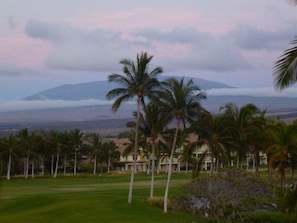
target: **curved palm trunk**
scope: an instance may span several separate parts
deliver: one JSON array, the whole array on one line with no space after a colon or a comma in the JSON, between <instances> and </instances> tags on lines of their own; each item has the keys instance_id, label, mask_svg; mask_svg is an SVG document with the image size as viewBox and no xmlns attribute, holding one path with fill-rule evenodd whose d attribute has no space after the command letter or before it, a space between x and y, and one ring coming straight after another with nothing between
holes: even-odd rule
<instances>
[{"instance_id":1,"label":"curved palm trunk","mask_svg":"<svg viewBox=\"0 0 297 223\"><path fill-rule=\"evenodd\" d=\"M11 172L11 165L12 157L11 152L9 155L7 167L7 180L10 180Z\"/></svg>"},{"instance_id":2,"label":"curved palm trunk","mask_svg":"<svg viewBox=\"0 0 297 223\"><path fill-rule=\"evenodd\" d=\"M107 170L109 174L110 170L111 159L111 155L109 153L108 162L108 170Z\"/></svg>"},{"instance_id":3,"label":"curved palm trunk","mask_svg":"<svg viewBox=\"0 0 297 223\"><path fill-rule=\"evenodd\" d=\"M29 178L28 177L29 171L29 157L27 154L26 159L25 163L26 161L25 170L25 179Z\"/></svg>"},{"instance_id":4,"label":"curved palm trunk","mask_svg":"<svg viewBox=\"0 0 297 223\"><path fill-rule=\"evenodd\" d=\"M75 154L74 167L74 175L76 175L77 171L77 151L75 148Z\"/></svg>"},{"instance_id":5,"label":"curved palm trunk","mask_svg":"<svg viewBox=\"0 0 297 223\"><path fill-rule=\"evenodd\" d=\"M175 135L174 134L174 139L171 150L169 162L168 173L167 181L166 186L164 198L164 213L167 213L168 209L168 195L170 183L172 171L172 167L173 155L175 150L177 138L178 133L180 124L180 119L177 119Z\"/></svg>"},{"instance_id":6,"label":"curved palm trunk","mask_svg":"<svg viewBox=\"0 0 297 223\"><path fill-rule=\"evenodd\" d=\"M95 154L94 161L93 175L96 175L97 165L97 154Z\"/></svg>"},{"instance_id":7,"label":"curved palm trunk","mask_svg":"<svg viewBox=\"0 0 297 223\"><path fill-rule=\"evenodd\" d=\"M59 151L58 149L57 154L56 161L55 172L53 177L56 178L57 176L59 161Z\"/></svg>"},{"instance_id":8,"label":"curved palm trunk","mask_svg":"<svg viewBox=\"0 0 297 223\"><path fill-rule=\"evenodd\" d=\"M151 199L154 195L154 181L155 165L155 143L153 143L152 146L152 155L151 153L152 159L151 174L151 182L150 195Z\"/></svg>"},{"instance_id":9,"label":"curved palm trunk","mask_svg":"<svg viewBox=\"0 0 297 223\"><path fill-rule=\"evenodd\" d=\"M137 102L137 116L136 127L135 138L134 155L133 169L131 171L131 175L129 189L128 200L128 204L131 204L132 202L132 195L133 189L134 175L136 171L136 160L137 156L138 142L138 131L139 127L140 111L140 98L138 95Z\"/></svg>"}]
</instances>

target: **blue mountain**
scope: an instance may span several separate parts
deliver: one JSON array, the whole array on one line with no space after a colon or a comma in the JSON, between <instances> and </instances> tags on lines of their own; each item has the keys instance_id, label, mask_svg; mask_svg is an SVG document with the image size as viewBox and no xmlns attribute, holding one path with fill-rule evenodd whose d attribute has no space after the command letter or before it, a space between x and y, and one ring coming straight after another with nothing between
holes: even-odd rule
<instances>
[{"instance_id":1,"label":"blue mountain","mask_svg":"<svg viewBox=\"0 0 297 223\"><path fill-rule=\"evenodd\" d=\"M42 91L24 98L22 100L73 100L94 99L105 100L107 92L119 86L117 84L106 81L96 81L92 82L68 85L64 85ZM199 86L203 90L217 88L233 88L229 86L222 83L196 78L185 77L185 80L193 79L194 83ZM165 76L159 76L161 81L171 77ZM182 77L173 77L178 79Z\"/></svg>"}]
</instances>

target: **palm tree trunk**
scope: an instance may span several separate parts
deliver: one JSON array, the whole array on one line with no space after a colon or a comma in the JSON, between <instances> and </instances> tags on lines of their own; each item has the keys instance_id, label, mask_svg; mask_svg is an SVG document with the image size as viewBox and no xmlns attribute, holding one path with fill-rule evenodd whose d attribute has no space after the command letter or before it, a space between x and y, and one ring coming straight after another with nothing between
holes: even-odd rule
<instances>
[{"instance_id":1,"label":"palm tree trunk","mask_svg":"<svg viewBox=\"0 0 297 223\"><path fill-rule=\"evenodd\" d=\"M212 150L211 148L211 163L210 172L210 176L213 176L214 162L213 148Z\"/></svg>"},{"instance_id":2,"label":"palm tree trunk","mask_svg":"<svg viewBox=\"0 0 297 223\"><path fill-rule=\"evenodd\" d=\"M166 186L164 198L164 213L167 213L168 209L168 194L169 190L170 182L172 171L172 167L173 155L175 150L177 138L178 132L179 131L180 119L177 119L175 135L174 136L174 140L172 146L170 155L169 164L168 174Z\"/></svg>"},{"instance_id":3,"label":"palm tree trunk","mask_svg":"<svg viewBox=\"0 0 297 223\"><path fill-rule=\"evenodd\" d=\"M138 134L139 128L140 110L140 98L138 95L137 102L137 119L136 124L135 139L134 152L134 156L133 169L131 171L131 175L129 189L128 200L128 204L132 204L132 197L133 187L134 179L134 175L136 171L136 160L137 156L138 142Z\"/></svg>"},{"instance_id":4,"label":"palm tree trunk","mask_svg":"<svg viewBox=\"0 0 297 223\"><path fill-rule=\"evenodd\" d=\"M111 159L111 155L109 153L108 162L108 170L107 170L109 174L110 170Z\"/></svg>"},{"instance_id":5,"label":"palm tree trunk","mask_svg":"<svg viewBox=\"0 0 297 223\"><path fill-rule=\"evenodd\" d=\"M59 150L57 150L56 164L55 168L55 172L53 177L56 178L57 176L59 161Z\"/></svg>"},{"instance_id":6,"label":"palm tree trunk","mask_svg":"<svg viewBox=\"0 0 297 223\"><path fill-rule=\"evenodd\" d=\"M74 175L76 175L77 171L77 151L75 148L75 154L74 167Z\"/></svg>"},{"instance_id":7,"label":"palm tree trunk","mask_svg":"<svg viewBox=\"0 0 297 223\"><path fill-rule=\"evenodd\" d=\"M54 156L52 153L51 160L51 176L54 176Z\"/></svg>"},{"instance_id":8,"label":"palm tree trunk","mask_svg":"<svg viewBox=\"0 0 297 223\"><path fill-rule=\"evenodd\" d=\"M258 149L255 156L255 173L258 177L259 175L259 171L260 159L260 155Z\"/></svg>"},{"instance_id":9,"label":"palm tree trunk","mask_svg":"<svg viewBox=\"0 0 297 223\"><path fill-rule=\"evenodd\" d=\"M35 165L34 160L32 160L31 173L31 178L33 179L34 178L35 170Z\"/></svg>"},{"instance_id":10,"label":"palm tree trunk","mask_svg":"<svg viewBox=\"0 0 297 223\"><path fill-rule=\"evenodd\" d=\"M93 175L96 175L97 165L97 154L95 154L94 161Z\"/></svg>"},{"instance_id":11,"label":"palm tree trunk","mask_svg":"<svg viewBox=\"0 0 297 223\"><path fill-rule=\"evenodd\" d=\"M25 173L25 179L29 178L28 177L29 169L29 157L27 154L26 160Z\"/></svg>"},{"instance_id":12,"label":"palm tree trunk","mask_svg":"<svg viewBox=\"0 0 297 223\"><path fill-rule=\"evenodd\" d=\"M23 172L23 173L25 177L26 167L26 158L24 158L23 161L24 161Z\"/></svg>"},{"instance_id":13,"label":"palm tree trunk","mask_svg":"<svg viewBox=\"0 0 297 223\"><path fill-rule=\"evenodd\" d=\"M7 166L7 180L10 180L11 170L11 164L12 156L10 152Z\"/></svg>"},{"instance_id":14,"label":"palm tree trunk","mask_svg":"<svg viewBox=\"0 0 297 223\"><path fill-rule=\"evenodd\" d=\"M154 181L155 165L155 143L153 143L152 146L152 152L151 156L152 156L151 176L151 181L150 194L151 199L154 195Z\"/></svg>"},{"instance_id":15,"label":"palm tree trunk","mask_svg":"<svg viewBox=\"0 0 297 223\"><path fill-rule=\"evenodd\" d=\"M67 161L66 152L64 152L64 175L66 175L67 169Z\"/></svg>"}]
</instances>

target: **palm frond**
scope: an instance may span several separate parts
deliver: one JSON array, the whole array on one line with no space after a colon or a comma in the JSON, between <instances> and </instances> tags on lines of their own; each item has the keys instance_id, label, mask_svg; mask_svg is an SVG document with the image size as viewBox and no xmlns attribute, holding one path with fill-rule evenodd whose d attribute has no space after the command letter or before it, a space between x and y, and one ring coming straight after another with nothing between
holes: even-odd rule
<instances>
[{"instance_id":1,"label":"palm frond","mask_svg":"<svg viewBox=\"0 0 297 223\"><path fill-rule=\"evenodd\" d=\"M274 68L274 74L273 72L274 80L274 85L277 90L282 90L292 85L297 82L297 35L294 40L290 43L294 46L290 48L284 51L284 52L276 62L275 61Z\"/></svg>"}]
</instances>

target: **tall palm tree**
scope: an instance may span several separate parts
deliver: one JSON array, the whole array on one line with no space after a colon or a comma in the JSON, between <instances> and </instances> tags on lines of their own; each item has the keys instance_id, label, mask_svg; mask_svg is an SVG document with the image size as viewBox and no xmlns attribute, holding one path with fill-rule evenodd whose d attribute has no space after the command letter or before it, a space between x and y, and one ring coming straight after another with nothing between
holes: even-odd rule
<instances>
[{"instance_id":1,"label":"tall palm tree","mask_svg":"<svg viewBox=\"0 0 297 223\"><path fill-rule=\"evenodd\" d=\"M93 158L93 164L94 162L93 169L93 175L96 175L97 167L97 160L98 154L99 154L102 147L102 141L101 137L99 133L93 133L95 132L91 133L90 133L85 136L86 139L88 144L90 144L91 153Z\"/></svg>"},{"instance_id":2,"label":"tall palm tree","mask_svg":"<svg viewBox=\"0 0 297 223\"><path fill-rule=\"evenodd\" d=\"M220 109L224 111L224 115L229 119L230 123L230 134L231 134L235 135L234 139L236 139L234 143L235 143L235 146L237 158L237 166L239 167L240 164L249 149L248 138L248 131L247 131L251 124L252 118L260 114L262 114L261 113L258 107L253 104L247 104L241 107L239 107L233 104L227 104Z\"/></svg>"},{"instance_id":3,"label":"tall palm tree","mask_svg":"<svg viewBox=\"0 0 297 223\"><path fill-rule=\"evenodd\" d=\"M200 100L206 97L200 90L198 86L194 85L193 80L190 80L186 83L183 77L180 81L173 79L169 79L163 82L164 90L159 93L155 100L157 104L160 108L162 112L162 115L167 122L168 123L174 119L176 123L175 128L174 138L171 147L169 162L168 176L166 186L164 198L164 211L166 214L167 210L168 196L170 182L172 171L172 165L173 155L176 148L177 139L178 133L181 127L181 123L185 128L185 124L190 121L192 121L196 118L198 118L200 113L202 109L200 105Z\"/></svg>"},{"instance_id":4,"label":"tall palm tree","mask_svg":"<svg viewBox=\"0 0 297 223\"><path fill-rule=\"evenodd\" d=\"M10 135L5 137L1 139L1 146L3 149L3 153L8 156L7 169L6 179L9 180L10 180L11 176L11 173L12 157L17 154L15 153L18 151L16 151L19 147L19 142L18 138L14 135L10 134Z\"/></svg>"},{"instance_id":5,"label":"tall palm tree","mask_svg":"<svg viewBox=\"0 0 297 223\"><path fill-rule=\"evenodd\" d=\"M36 152L39 158L37 159L40 161L41 175L42 176L44 176L45 172L45 160L48 155L49 149L48 143L46 141L47 133L43 131L38 131L36 132L35 133L36 141L37 145Z\"/></svg>"},{"instance_id":6,"label":"tall palm tree","mask_svg":"<svg viewBox=\"0 0 297 223\"><path fill-rule=\"evenodd\" d=\"M60 157L60 153L62 149L63 143L64 138L65 140L65 134L62 132L56 130L52 130L49 134L49 138L48 139L50 144L51 144L53 150L53 154L55 151L56 155L56 161L54 170L53 171L54 153L52 156L52 164L53 178L56 178L57 176L59 163Z\"/></svg>"},{"instance_id":7,"label":"tall palm tree","mask_svg":"<svg viewBox=\"0 0 297 223\"><path fill-rule=\"evenodd\" d=\"M284 51L283 53L275 63L274 66L274 74L273 72L274 80L274 85L276 89L281 90L282 90L289 87L295 83L297 83L297 35L290 44L294 45L290 48ZM293 6L297 5L297 0L287 0L290 4L295 5Z\"/></svg>"},{"instance_id":8,"label":"tall palm tree","mask_svg":"<svg viewBox=\"0 0 297 223\"><path fill-rule=\"evenodd\" d=\"M23 151L23 152L25 156L24 163L24 175L27 180L29 171L29 166L31 151L31 139L30 134L27 128L20 130L18 134Z\"/></svg>"},{"instance_id":9,"label":"tall palm tree","mask_svg":"<svg viewBox=\"0 0 297 223\"><path fill-rule=\"evenodd\" d=\"M158 147L160 140L162 140L162 132L164 129L166 124L167 124L162 118L159 111L159 106L158 108L157 104L150 102L144 109L144 113L140 113L139 126L139 131L142 136L145 137L148 143L146 144L151 148L145 148L148 149L148 156L149 164L151 164L151 178L150 195L151 199L154 195L154 179L156 160L156 151ZM136 122L130 122L126 124L131 127L136 126Z\"/></svg>"},{"instance_id":10,"label":"tall palm tree","mask_svg":"<svg viewBox=\"0 0 297 223\"><path fill-rule=\"evenodd\" d=\"M109 141L104 142L102 146L103 151L103 157L102 157L105 162L107 166L107 172L109 173L112 166L113 166L114 162L119 160L120 154L118 150L116 149L118 148L116 144L112 141L109 140Z\"/></svg>"},{"instance_id":11,"label":"tall palm tree","mask_svg":"<svg viewBox=\"0 0 297 223\"><path fill-rule=\"evenodd\" d=\"M192 128L199 136L198 142L193 142L198 146L207 145L209 149L211 156L211 160L210 173L211 177L215 168L218 164L219 160L220 156L225 159L221 161L225 161L228 159L226 154L228 145L232 142L232 136L228 130L230 123L225 117L224 115L219 115L215 116L208 112L202 114L200 119L192 123ZM217 164L217 165L214 165L214 160Z\"/></svg>"},{"instance_id":12,"label":"tall palm tree","mask_svg":"<svg viewBox=\"0 0 297 223\"><path fill-rule=\"evenodd\" d=\"M250 123L246 130L248 144L250 148L250 153L252 157L253 168L253 172L257 175L259 174L259 167L260 157L259 155L260 151L264 151L267 143L265 132L265 130L267 126L267 119L265 118L266 110L260 112L258 116L252 118Z\"/></svg>"},{"instance_id":13,"label":"tall palm tree","mask_svg":"<svg viewBox=\"0 0 297 223\"><path fill-rule=\"evenodd\" d=\"M30 152L31 158L31 178L34 178L35 176L35 162L38 161L39 139L40 141L39 135L34 132L33 131L30 135L30 139L29 137L31 148Z\"/></svg>"},{"instance_id":14,"label":"tall palm tree","mask_svg":"<svg viewBox=\"0 0 297 223\"><path fill-rule=\"evenodd\" d=\"M112 111L117 111L120 106L123 102L131 99L136 97L137 107L137 118L136 123L134 157L138 156L137 155L138 143L138 129L140 112L140 108L141 104L145 105L145 97L149 96L159 86L159 82L156 77L158 74L162 73L162 68L158 67L149 72L149 64L154 56L150 56L146 53L137 54L136 63L129 59L124 59L119 62L123 65L123 71L124 75L118 74L113 74L109 76L109 81L117 83L122 86L120 88L116 88L112 90L107 93L107 99L113 99L117 97L112 106ZM133 169L131 172L131 177L129 189L128 200L128 204L132 204L132 194L134 178L134 174L136 171L136 159L134 159Z\"/></svg>"},{"instance_id":15,"label":"tall palm tree","mask_svg":"<svg viewBox=\"0 0 297 223\"><path fill-rule=\"evenodd\" d=\"M81 149L83 134L79 129L74 129L68 133L68 138L70 145L72 148L74 152L74 165L73 174L76 175L77 171L77 166L78 158L77 158L79 150Z\"/></svg>"},{"instance_id":16,"label":"tall palm tree","mask_svg":"<svg viewBox=\"0 0 297 223\"><path fill-rule=\"evenodd\" d=\"M285 177L286 169L290 167L291 162L297 160L297 125L293 124L288 125L282 122L278 122L270 127L267 131L271 140L271 144L266 150L269 158L268 163L270 167L275 168L279 172L280 176L281 184L281 188L284 189L285 183Z\"/></svg>"}]
</instances>

